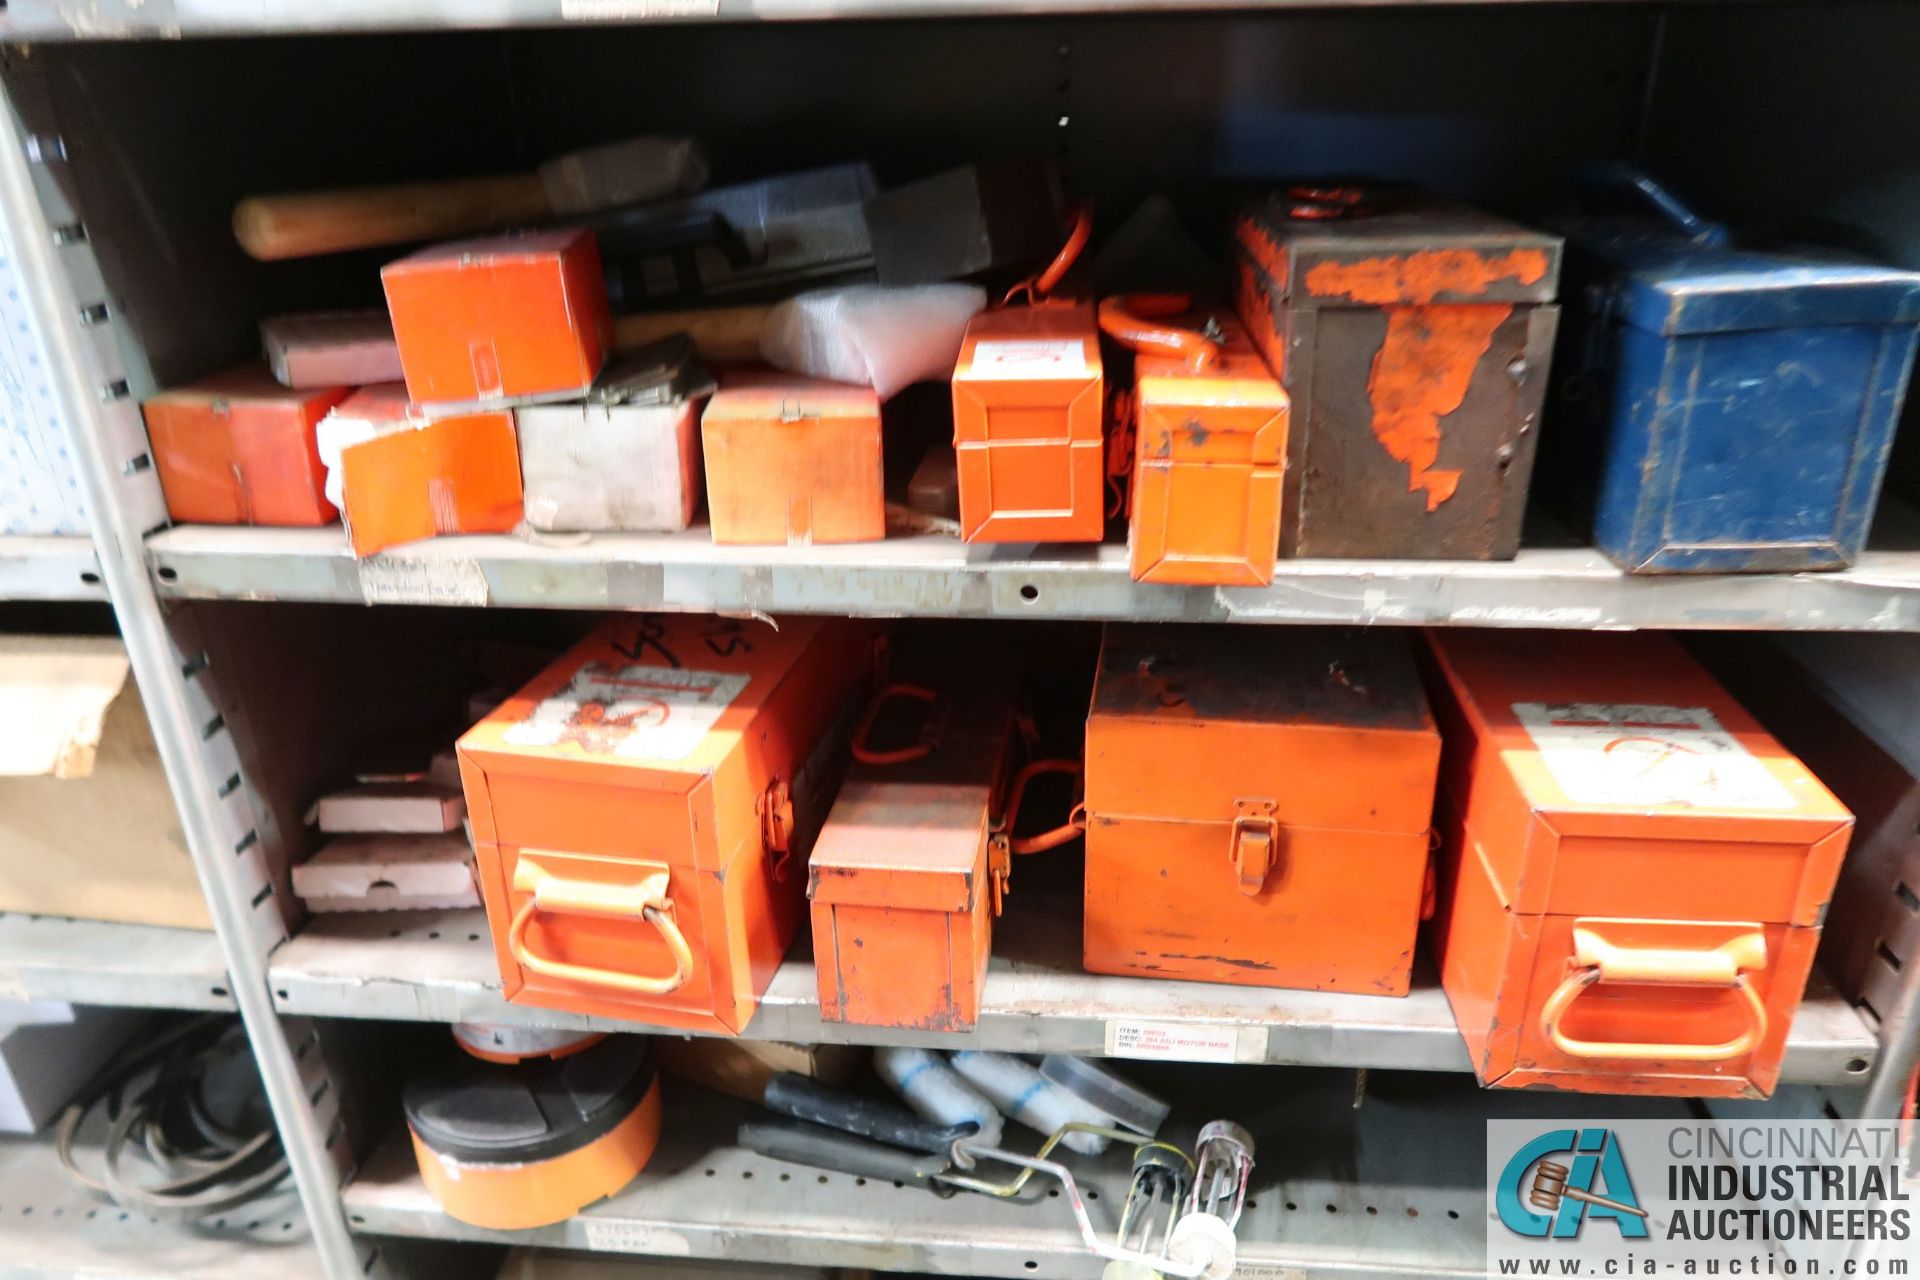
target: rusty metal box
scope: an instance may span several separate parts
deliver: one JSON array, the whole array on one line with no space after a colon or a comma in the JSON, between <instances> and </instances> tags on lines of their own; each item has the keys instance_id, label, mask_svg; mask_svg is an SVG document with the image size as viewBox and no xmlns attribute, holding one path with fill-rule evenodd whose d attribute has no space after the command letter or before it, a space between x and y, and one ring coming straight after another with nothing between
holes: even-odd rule
<instances>
[{"instance_id":1,"label":"rusty metal box","mask_svg":"<svg viewBox=\"0 0 1920 1280\"><path fill-rule=\"evenodd\" d=\"M709 617L627 615L610 620L460 738L458 751L484 898L507 997L512 1002L724 1034L741 1032L792 940L804 912L806 856L844 771L847 739L872 667L870 623L801 617L771 627Z\"/></svg>"},{"instance_id":2,"label":"rusty metal box","mask_svg":"<svg viewBox=\"0 0 1920 1280\"><path fill-rule=\"evenodd\" d=\"M1397 633L1340 629L1117 625L1106 629L1087 728L1084 960L1092 972L1392 995L1406 995L1428 867L1431 811L1441 746L1405 639Z\"/></svg>"},{"instance_id":3,"label":"rusty metal box","mask_svg":"<svg viewBox=\"0 0 1920 1280\"><path fill-rule=\"evenodd\" d=\"M1822 920L1850 834L1853 818L1801 762L1778 743L1671 638L1663 635L1460 630L1430 633L1435 704L1447 742L1437 812L1441 842L1434 938L1442 980L1479 1080L1488 1085L1680 1096L1765 1097L1777 1081L1789 1025L1808 979Z\"/></svg>"},{"instance_id":4,"label":"rusty metal box","mask_svg":"<svg viewBox=\"0 0 1920 1280\"><path fill-rule=\"evenodd\" d=\"M1404 187L1289 188L1248 211L1237 221L1237 295L1241 318L1294 401L1280 549L1282 556L1480 560L1512 558L1518 546L1557 315L1560 240Z\"/></svg>"},{"instance_id":5,"label":"rusty metal box","mask_svg":"<svg viewBox=\"0 0 1920 1280\"><path fill-rule=\"evenodd\" d=\"M1014 710L1012 694L989 676L968 678L964 664L951 663L947 681L891 685L881 691L855 735L853 764L812 853L808 884L822 1018L829 1021L932 1030L963 1030L976 1024L993 928L1012 860L1002 810L1013 743ZM903 740L895 708L917 710L913 736Z\"/></svg>"}]
</instances>

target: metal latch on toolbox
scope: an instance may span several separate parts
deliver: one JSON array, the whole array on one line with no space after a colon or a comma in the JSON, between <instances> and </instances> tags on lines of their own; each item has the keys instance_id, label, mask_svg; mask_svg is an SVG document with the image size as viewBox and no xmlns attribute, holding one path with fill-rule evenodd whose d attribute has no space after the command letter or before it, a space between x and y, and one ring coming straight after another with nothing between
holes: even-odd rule
<instances>
[{"instance_id":1,"label":"metal latch on toolbox","mask_svg":"<svg viewBox=\"0 0 1920 1280\"><path fill-rule=\"evenodd\" d=\"M1241 893L1251 898L1263 891L1266 879L1278 859L1279 827L1275 815L1276 801L1261 799L1236 799L1236 813L1230 835L1230 856Z\"/></svg>"},{"instance_id":2,"label":"metal latch on toolbox","mask_svg":"<svg viewBox=\"0 0 1920 1280\"><path fill-rule=\"evenodd\" d=\"M791 789L784 780L774 779L755 804L761 823L763 845L767 851L776 855L772 868L773 878L778 882L785 882L788 873L790 848L795 826L794 811Z\"/></svg>"}]
</instances>

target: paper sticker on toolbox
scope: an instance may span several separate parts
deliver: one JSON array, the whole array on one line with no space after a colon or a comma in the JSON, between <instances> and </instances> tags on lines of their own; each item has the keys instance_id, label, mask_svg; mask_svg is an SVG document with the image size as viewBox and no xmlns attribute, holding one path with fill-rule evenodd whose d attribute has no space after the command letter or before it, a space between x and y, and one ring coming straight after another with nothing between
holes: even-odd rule
<instances>
[{"instance_id":1,"label":"paper sticker on toolbox","mask_svg":"<svg viewBox=\"0 0 1920 1280\"><path fill-rule=\"evenodd\" d=\"M1266 1029L1262 1027L1239 1028L1219 1025L1181 1024L1124 1019L1106 1023L1105 1056L1140 1059L1211 1063L1257 1063L1266 1060Z\"/></svg>"},{"instance_id":2,"label":"paper sticker on toolbox","mask_svg":"<svg viewBox=\"0 0 1920 1280\"><path fill-rule=\"evenodd\" d=\"M980 341L974 346L971 373L975 378L1046 378L1088 374L1084 342L1078 338L1046 340L1000 340Z\"/></svg>"},{"instance_id":3,"label":"paper sticker on toolbox","mask_svg":"<svg viewBox=\"0 0 1920 1280\"><path fill-rule=\"evenodd\" d=\"M678 760L690 755L749 682L749 675L638 665L616 667L596 662L580 668L563 691L542 701L526 719L504 731L503 741L519 746L553 746L570 741L588 754L609 754L625 759Z\"/></svg>"},{"instance_id":4,"label":"paper sticker on toolbox","mask_svg":"<svg viewBox=\"0 0 1920 1280\"><path fill-rule=\"evenodd\" d=\"M1601 805L1683 805L1691 808L1793 810L1797 805L1790 793L1707 709L1631 704L1572 703L1568 704L1520 703L1512 706L1561 790L1575 803Z\"/></svg>"}]
</instances>

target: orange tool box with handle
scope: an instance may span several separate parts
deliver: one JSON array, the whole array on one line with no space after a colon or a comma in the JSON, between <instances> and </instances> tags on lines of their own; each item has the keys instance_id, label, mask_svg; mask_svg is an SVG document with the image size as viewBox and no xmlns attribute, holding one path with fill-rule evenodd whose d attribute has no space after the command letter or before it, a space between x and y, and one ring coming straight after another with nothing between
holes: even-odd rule
<instances>
[{"instance_id":1,"label":"orange tool box with handle","mask_svg":"<svg viewBox=\"0 0 1920 1280\"><path fill-rule=\"evenodd\" d=\"M885 499L879 398L871 388L764 371L729 375L710 399L700 421L712 541L722 544L809 545L883 540L885 533Z\"/></svg>"},{"instance_id":2,"label":"orange tool box with handle","mask_svg":"<svg viewBox=\"0 0 1920 1280\"><path fill-rule=\"evenodd\" d=\"M1789 1025L1807 983L1823 915L1853 826L1848 810L1669 637L1662 635L1453 631L1430 633L1435 699L1447 740L1438 813L1442 845L1434 939L1445 989L1480 1080L1487 1085L1678 1096L1765 1097L1777 1083Z\"/></svg>"},{"instance_id":3,"label":"orange tool box with handle","mask_svg":"<svg viewBox=\"0 0 1920 1280\"><path fill-rule=\"evenodd\" d=\"M963 675L927 684L892 683L879 692L853 737L853 765L812 853L808 888L822 1016L828 1021L932 1030L963 1030L976 1025L994 918L1006 889L1011 857L1003 806L1013 750L1014 699L1004 685ZM925 666L913 666L908 674L925 675Z\"/></svg>"},{"instance_id":4,"label":"orange tool box with handle","mask_svg":"<svg viewBox=\"0 0 1920 1280\"><path fill-rule=\"evenodd\" d=\"M951 382L962 535L968 542L1043 542L1100 541L1104 532L1104 381L1094 307L1050 297L1086 245L1091 219L1082 211L1064 248L1044 273L1012 290L1000 307L977 314L969 324ZM1029 305L1013 305L1024 289Z\"/></svg>"},{"instance_id":5,"label":"orange tool box with handle","mask_svg":"<svg viewBox=\"0 0 1920 1280\"><path fill-rule=\"evenodd\" d=\"M741 1032L789 945L804 911L807 855L845 768L846 744L872 669L873 626L843 619L785 619L778 628L708 617L631 615L610 620L462 737L458 750L484 897L508 1000L518 1003L719 1033Z\"/></svg>"},{"instance_id":6,"label":"orange tool box with handle","mask_svg":"<svg viewBox=\"0 0 1920 1280\"><path fill-rule=\"evenodd\" d=\"M1265 585L1271 581L1278 544L1290 400L1232 315L1224 310L1190 311L1187 299L1170 295L1136 295L1106 299L1099 308L1102 331L1136 352L1132 406L1135 439L1129 540L1131 577L1137 581L1209 585Z\"/></svg>"},{"instance_id":7,"label":"orange tool box with handle","mask_svg":"<svg viewBox=\"0 0 1920 1280\"><path fill-rule=\"evenodd\" d=\"M1441 746L1408 645L1397 633L1339 629L1113 625L1105 633L1087 727L1085 771L1086 842L1084 960L1092 972L1405 996L1430 862L1431 813Z\"/></svg>"},{"instance_id":8,"label":"orange tool box with handle","mask_svg":"<svg viewBox=\"0 0 1920 1280\"><path fill-rule=\"evenodd\" d=\"M351 392L347 387L289 390L279 385L262 364L248 364L154 396L142 405L152 452L170 516L177 522L303 526L329 525L338 513L324 493L325 473L318 454L316 427L320 419Z\"/></svg>"}]
</instances>

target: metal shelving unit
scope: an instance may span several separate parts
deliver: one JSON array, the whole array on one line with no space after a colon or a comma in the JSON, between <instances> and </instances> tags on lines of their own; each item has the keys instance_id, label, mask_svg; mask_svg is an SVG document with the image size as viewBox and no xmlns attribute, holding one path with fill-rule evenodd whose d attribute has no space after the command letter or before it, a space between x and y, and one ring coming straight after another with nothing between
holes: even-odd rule
<instances>
[{"instance_id":1,"label":"metal shelving unit","mask_svg":"<svg viewBox=\"0 0 1920 1280\"><path fill-rule=\"evenodd\" d=\"M182 1010L233 1010L235 1003L219 940L212 931L155 927L17 914L0 914L0 998L65 1001L69 1003Z\"/></svg>"},{"instance_id":2,"label":"metal shelving unit","mask_svg":"<svg viewBox=\"0 0 1920 1280\"><path fill-rule=\"evenodd\" d=\"M128 1212L89 1197L66 1178L49 1134L33 1138L0 1137L0 1276L8 1280L254 1280L267 1275L279 1280L321 1280L325 1275L311 1242L300 1205L290 1194L264 1199L240 1213L203 1224L176 1223ZM75 1154L85 1168L97 1165L98 1148L80 1145Z\"/></svg>"},{"instance_id":3,"label":"metal shelving unit","mask_svg":"<svg viewBox=\"0 0 1920 1280\"><path fill-rule=\"evenodd\" d=\"M1867 557L1846 573L1635 579L1589 550L1543 536L1511 563L1290 562L1269 589L1170 589L1132 583L1120 548L967 548L943 538L795 550L714 547L704 536L444 539L356 563L339 530L169 527L136 406L164 364L190 377L249 326L278 281L233 259L223 176L291 187L309 176L285 160L290 136L321 152L319 180L410 176L422 153L385 143L433 141L430 117L341 119L339 140L263 99L257 129L233 109L294 56L307 75L306 40L189 47L179 36L393 32L394 66L455 71L435 110L474 109L472 135L513 131L524 151L583 128L592 93L571 120L540 84L584 62L629 105L628 66L557 29L581 25L731 21L731 40L760 20L969 17L1037 20L942 25L939 56L989 88L951 83L874 135L888 146L927 130L958 160L973 133L1003 130L1008 148L1060 149L1126 199L1138 199L1114 165L1191 175L1215 149L1278 150L1262 121L1294 110L1311 119L1305 154L1350 158L1383 141L1355 123L1371 102L1367 77L1403 77L1395 110L1425 113L1435 82L1462 88L1446 108L1503 122L1492 141L1412 129L1436 165L1508 151L1536 168L1648 139L1671 18L1695 6L1408 3L1387 14L1369 0L508 0L475 7L411 0L296 6L281 0L17 0L0 7L0 41L90 42L9 65L8 95L25 124L0 110L0 196L81 457L99 545L0 539L0 598L113 598L219 930L214 938L0 917L0 991L181 1008L237 1008L251 1035L314 1237L273 1272L353 1280L381 1269L374 1237L537 1243L595 1250L1020 1276L1088 1275L1063 1205L1044 1195L1017 1209L781 1166L732 1147L732 1104L679 1106L648 1172L621 1194L552 1229L507 1235L456 1224L430 1200L390 1112L374 1113L375 1134L349 1132L340 1099L393 1063L330 1055L310 1019L597 1025L506 1002L479 912L300 918L281 898L288 851L276 843L294 769L272 753L244 759L219 697L243 685L196 628L260 602L1207 622L1920 632L1920 537L1910 513L1890 510ZM1287 1141L1262 1151L1240 1275L1321 1280L1484 1275L1481 1137L1487 1114L1565 1115L1565 1099L1475 1091L1444 997L1426 974L1407 1000L1095 977L1080 973L1073 929L1020 927L1033 903L1016 894L991 972L980 1029L965 1037L824 1025L804 944L777 973L752 1036L1103 1053L1119 1020L1226 1032L1235 1060L1326 1069L1211 1076L1255 1079ZM35 1143L0 1143L0 1238L0 1274L258 1274L248 1241L295 1229L274 1221L214 1239L84 1211L47 1195L50 1152ZM1881 1044L1877 1014L1819 980L1793 1022L1785 1074L1806 1114L1903 1060L1901 1044ZM827 38L784 29L811 57L755 45L766 79L724 106L758 139L783 86L870 71L887 92L918 92L930 55L890 62L916 29L900 22L847 24L848 46L817 67ZM1801 56L1832 24L1824 12L1808 32L1739 30L1735 51L1693 34L1701 65L1737 69L1743 102L1768 80L1745 63L1767 38ZM718 55L681 31L651 30L664 70L698 83ZM1241 40L1234 12L1308 11L1291 40ZM1138 86L1169 55L1195 59L1195 73L1142 108ZM1583 109L1532 129L1514 106L1564 89ZM1452 14L1512 11L1511 42L1452 30ZM1765 186L1792 166L1769 150L1739 178L1792 209L1794 192ZM1097 1215L1117 1205L1125 1167L1114 1157L1090 1173ZM1354 58L1346 24L1402 34L1380 61ZM482 56L426 60L423 44L471 40L484 28L501 39ZM1702 116L1710 152L1738 168L1742 141ZM348 67L379 39L311 42ZM52 80L100 100L61 117ZM1103 26L1099 14L1228 15ZM250 89L213 73L245 50ZM88 1225L70 1240L41 1226L77 1211ZM226 123L245 138L228 151L203 144ZM1906 964L1900 999L1920 992L1920 964ZM1566 49L1592 81L1566 87ZM194 291L209 263L221 288ZM144 334L122 321L148 305ZM357 171L372 156L394 172Z\"/></svg>"},{"instance_id":4,"label":"metal shelving unit","mask_svg":"<svg viewBox=\"0 0 1920 1280\"><path fill-rule=\"evenodd\" d=\"M1014 1204L969 1193L942 1200L926 1191L769 1160L732 1145L741 1105L668 1080L668 1098L683 1100L648 1167L628 1188L561 1225L527 1232L493 1232L460 1224L441 1212L420 1179L404 1133L392 1135L343 1194L353 1225L381 1234L533 1244L598 1251L864 1267L955 1275L1083 1280L1092 1270L1062 1195L1040 1180ZM1356 1110L1351 1073L1324 1073L1289 1088L1275 1110L1303 1136L1291 1150L1262 1153L1241 1231L1240 1278L1372 1280L1485 1276L1484 1125L1472 1090L1438 1088L1421 1097L1369 1098ZM1112 1231L1129 1177L1129 1156L1113 1148L1097 1160L1070 1158L1096 1230ZM1010 1149L1031 1150L1037 1137L1012 1128L1004 1140ZM1011 1175L1012 1166L982 1163L985 1177ZM1646 1113L1677 1114L1674 1104Z\"/></svg>"},{"instance_id":5,"label":"metal shelving unit","mask_svg":"<svg viewBox=\"0 0 1920 1280\"><path fill-rule=\"evenodd\" d=\"M1407 999L1104 976L1082 972L1072 912L1035 909L1012 919L997 934L978 1027L971 1033L912 1032L822 1021L815 972L805 937L776 974L745 1034L753 1039L1105 1055L1116 1026L1150 1023L1178 1029L1211 1044L1230 1044L1236 1062L1456 1072L1469 1071L1469 1058L1444 995L1430 972L1421 973ZM589 1018L506 1002L484 911L319 916L273 956L269 971L276 1007L289 1014L413 1021L459 1021L601 1030L647 1030L639 1024ZM1824 978L1817 975L1790 1031L1784 1078L1791 1083L1853 1085L1865 1079L1879 1051L1873 1030Z\"/></svg>"},{"instance_id":6,"label":"metal shelving unit","mask_svg":"<svg viewBox=\"0 0 1920 1280\"><path fill-rule=\"evenodd\" d=\"M74 536L52 537L0 536L0 601L35 600L65 601L76 600L105 600L107 595L91 539Z\"/></svg>"},{"instance_id":7,"label":"metal shelving unit","mask_svg":"<svg viewBox=\"0 0 1920 1280\"><path fill-rule=\"evenodd\" d=\"M507 536L445 538L358 562L340 530L181 526L156 534L147 547L162 593L187 598L559 608L836 613L863 615L1225 622L1508 626L1512 627L1920 631L1920 551L1872 551L1847 572L1712 578L1627 576L1590 548L1529 549L1512 562L1282 561L1269 588L1191 588L1132 582L1123 546L968 546L948 537L899 537L881 543L789 549L715 546L701 527L676 535L600 535L588 540L529 541Z\"/></svg>"}]
</instances>

